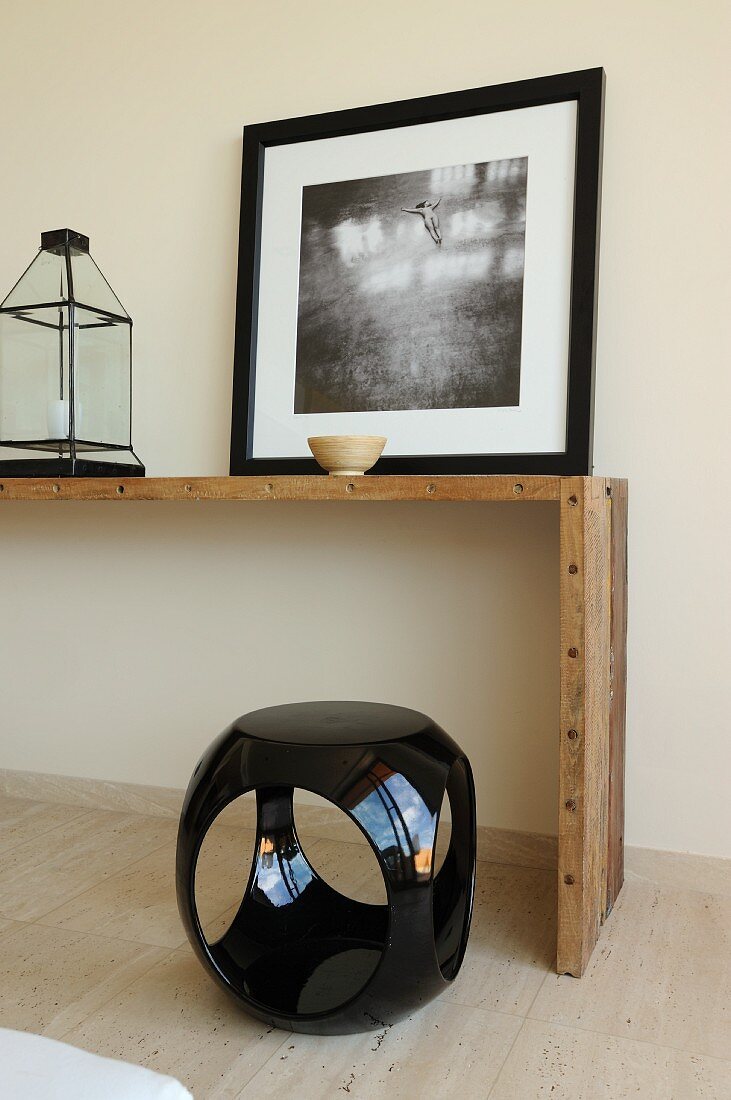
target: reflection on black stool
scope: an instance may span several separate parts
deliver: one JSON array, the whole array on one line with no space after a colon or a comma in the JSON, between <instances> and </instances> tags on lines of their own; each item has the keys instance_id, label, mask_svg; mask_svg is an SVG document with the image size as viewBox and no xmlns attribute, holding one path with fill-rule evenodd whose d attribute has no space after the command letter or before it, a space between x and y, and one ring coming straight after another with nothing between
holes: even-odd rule
<instances>
[{"instance_id":1,"label":"reflection on black stool","mask_svg":"<svg viewBox=\"0 0 731 1100\"><path fill-rule=\"evenodd\" d=\"M373 1030L394 1022L436 997L456 976L464 955L472 910L475 864L475 799L470 764L460 749L428 716L404 708L364 702L318 702L271 707L241 717L212 744L196 768L187 792L177 840L177 903L189 938L201 961L217 981L252 1014L269 1023L296 1031L331 1034ZM197 916L194 886L196 859L207 830L227 804L246 791L256 790L258 823L255 857L243 900L230 927L217 942L207 942ZM345 811L361 828L376 854L386 885L388 904L374 906L343 896L320 878L301 849L293 816L293 788L315 792ZM452 833L444 864L434 875L434 855L439 816L445 789L451 803Z\"/></svg>"}]
</instances>

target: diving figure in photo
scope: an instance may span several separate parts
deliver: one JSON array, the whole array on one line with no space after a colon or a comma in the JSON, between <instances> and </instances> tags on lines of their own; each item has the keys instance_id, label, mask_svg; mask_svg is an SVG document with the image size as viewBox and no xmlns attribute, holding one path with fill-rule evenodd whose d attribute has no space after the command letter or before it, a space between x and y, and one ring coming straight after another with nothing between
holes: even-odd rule
<instances>
[{"instance_id":1,"label":"diving figure in photo","mask_svg":"<svg viewBox=\"0 0 731 1100\"><path fill-rule=\"evenodd\" d=\"M437 246L441 246L442 242L442 237L440 231L440 222L436 210L441 201L441 197L433 204L427 200L417 203L415 208L401 208L402 212L420 215L423 220L424 226L430 236Z\"/></svg>"}]
</instances>

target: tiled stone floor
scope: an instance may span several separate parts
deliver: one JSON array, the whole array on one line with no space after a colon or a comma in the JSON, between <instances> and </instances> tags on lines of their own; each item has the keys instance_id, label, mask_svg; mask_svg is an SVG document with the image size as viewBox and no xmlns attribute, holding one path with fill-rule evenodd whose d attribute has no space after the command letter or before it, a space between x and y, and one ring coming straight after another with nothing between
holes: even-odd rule
<instances>
[{"instance_id":1,"label":"tiled stone floor","mask_svg":"<svg viewBox=\"0 0 731 1100\"><path fill-rule=\"evenodd\" d=\"M280 1097L490 1098L500 1100L625 1098L676 1100L731 1097L730 967L731 891L715 861L706 893L703 874L689 884L671 860L637 860L583 980L553 974L555 885L552 871L480 862L473 932L462 973L446 996L406 1021L377 1034L328 1038L297 1036L267 1028L242 1013L206 976L187 946L177 915L174 892L175 820L0 796L0 1025L45 1034L105 1055L123 1058L179 1077L197 1099ZM229 919L242 890L253 839L251 830L221 822L207 838L201 864L199 899L204 924L213 929ZM323 877L367 900L378 900L382 885L373 876L368 849L320 826L304 843Z\"/></svg>"}]
</instances>

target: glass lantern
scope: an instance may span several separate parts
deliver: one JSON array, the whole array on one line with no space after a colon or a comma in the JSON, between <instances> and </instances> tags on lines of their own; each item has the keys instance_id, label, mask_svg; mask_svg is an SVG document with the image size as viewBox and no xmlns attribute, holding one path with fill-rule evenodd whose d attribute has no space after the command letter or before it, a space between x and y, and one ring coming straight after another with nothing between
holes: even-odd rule
<instances>
[{"instance_id":1,"label":"glass lantern","mask_svg":"<svg viewBox=\"0 0 731 1100\"><path fill-rule=\"evenodd\" d=\"M145 469L131 447L131 343L132 321L90 255L88 237L68 229L42 233L39 253L0 306L0 475L37 477L92 476L144 476Z\"/></svg>"}]
</instances>

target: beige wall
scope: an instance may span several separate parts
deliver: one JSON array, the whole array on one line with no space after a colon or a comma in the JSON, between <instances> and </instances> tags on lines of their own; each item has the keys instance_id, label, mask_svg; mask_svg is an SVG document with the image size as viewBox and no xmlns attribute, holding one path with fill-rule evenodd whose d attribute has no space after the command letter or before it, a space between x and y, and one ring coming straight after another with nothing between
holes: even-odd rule
<instances>
[{"instance_id":1,"label":"beige wall","mask_svg":"<svg viewBox=\"0 0 731 1100\"><path fill-rule=\"evenodd\" d=\"M4 5L0 43L0 292L8 289L35 251L40 230L69 225L91 235L93 252L136 321L136 444L152 475L226 472L242 124L599 65L608 73L596 429L596 472L631 478L631 569L627 840L633 844L729 855L729 524L722 472L727 464L729 382L722 350L728 312L727 207L728 8L721 2L521 3L297 3L41 1ZM403 702L429 711L461 740L476 764L483 823L543 831L555 830L557 522L552 506L309 506L12 504L1 511L0 766L182 786L201 748L230 717L248 708L294 698L361 696Z\"/></svg>"}]
</instances>

